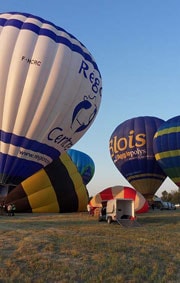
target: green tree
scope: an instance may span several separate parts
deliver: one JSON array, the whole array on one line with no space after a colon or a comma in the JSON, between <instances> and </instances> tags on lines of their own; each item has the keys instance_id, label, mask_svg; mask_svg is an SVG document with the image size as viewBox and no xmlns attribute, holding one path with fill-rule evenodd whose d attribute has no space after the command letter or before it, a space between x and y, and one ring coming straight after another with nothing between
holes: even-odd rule
<instances>
[{"instance_id":1,"label":"green tree","mask_svg":"<svg viewBox=\"0 0 180 283\"><path fill-rule=\"evenodd\" d=\"M179 191L173 191L172 198L172 203L176 204L180 204L180 189L177 190Z\"/></svg>"},{"instance_id":2,"label":"green tree","mask_svg":"<svg viewBox=\"0 0 180 283\"><path fill-rule=\"evenodd\" d=\"M169 194L167 191L163 191L162 194L161 199L164 201L171 202L175 204L180 204L180 188L178 188L178 190L171 191Z\"/></svg>"},{"instance_id":3,"label":"green tree","mask_svg":"<svg viewBox=\"0 0 180 283\"><path fill-rule=\"evenodd\" d=\"M162 194L161 200L162 199L164 201L168 201L168 192L167 191L163 191Z\"/></svg>"}]
</instances>

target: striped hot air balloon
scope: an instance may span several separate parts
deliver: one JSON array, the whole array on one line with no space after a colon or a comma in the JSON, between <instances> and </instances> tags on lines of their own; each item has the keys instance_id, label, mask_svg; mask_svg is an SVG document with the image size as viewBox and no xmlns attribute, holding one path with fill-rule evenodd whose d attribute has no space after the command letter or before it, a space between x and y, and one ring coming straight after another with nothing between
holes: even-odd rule
<instances>
[{"instance_id":1,"label":"striped hot air balloon","mask_svg":"<svg viewBox=\"0 0 180 283\"><path fill-rule=\"evenodd\" d=\"M76 167L67 153L63 153L60 158L54 161L46 167L25 180L11 191L9 193L6 198L6 203L14 203L16 207L16 212L50 212L57 213L85 211L88 201L88 193L81 176Z\"/></svg>"},{"instance_id":2,"label":"striped hot air balloon","mask_svg":"<svg viewBox=\"0 0 180 283\"><path fill-rule=\"evenodd\" d=\"M97 194L91 199L89 204L93 209L102 207L101 203L103 202L101 201L110 200L116 198L129 199L133 199L135 203L135 212L138 213L143 213L148 211L148 203L141 193L132 188L128 187L120 186L115 186L113 187L109 187L103 190Z\"/></svg>"},{"instance_id":3,"label":"striped hot air balloon","mask_svg":"<svg viewBox=\"0 0 180 283\"><path fill-rule=\"evenodd\" d=\"M154 137L153 146L154 151L156 160L163 170L172 181L179 187L180 185L180 116L176 116L168 120L161 125L158 129Z\"/></svg>"},{"instance_id":4,"label":"striped hot air balloon","mask_svg":"<svg viewBox=\"0 0 180 283\"><path fill-rule=\"evenodd\" d=\"M71 147L82 137L92 124L98 112L100 106L102 90L101 75L94 59L91 54L83 44L72 35L63 29L48 21L37 16L25 13L8 12L0 14L0 95L1 99L0 108L0 184L5 185L16 185L24 180L59 157L59 155Z\"/></svg>"}]
</instances>

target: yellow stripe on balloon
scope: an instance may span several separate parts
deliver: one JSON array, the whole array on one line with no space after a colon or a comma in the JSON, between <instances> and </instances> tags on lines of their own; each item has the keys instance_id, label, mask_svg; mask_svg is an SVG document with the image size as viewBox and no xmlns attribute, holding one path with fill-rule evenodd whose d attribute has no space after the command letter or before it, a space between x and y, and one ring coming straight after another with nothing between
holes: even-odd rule
<instances>
[{"instance_id":1,"label":"yellow stripe on balloon","mask_svg":"<svg viewBox=\"0 0 180 283\"><path fill-rule=\"evenodd\" d=\"M156 160L160 160L161 159L175 157L180 156L180 150L172 150L170 151L166 151L159 153L155 154L155 156Z\"/></svg>"},{"instance_id":2,"label":"yellow stripe on balloon","mask_svg":"<svg viewBox=\"0 0 180 283\"><path fill-rule=\"evenodd\" d=\"M43 208L47 207L47 212L59 212L59 206L58 201L56 195L49 178L45 171L42 169L32 176L21 183L22 186L27 195L30 205L32 209L32 212L43 212L46 210Z\"/></svg>"},{"instance_id":3,"label":"yellow stripe on balloon","mask_svg":"<svg viewBox=\"0 0 180 283\"><path fill-rule=\"evenodd\" d=\"M168 134L180 132L180 127L173 127L169 128L166 128L162 130L157 131L154 136L154 138L156 138L160 136L162 136Z\"/></svg>"}]
</instances>

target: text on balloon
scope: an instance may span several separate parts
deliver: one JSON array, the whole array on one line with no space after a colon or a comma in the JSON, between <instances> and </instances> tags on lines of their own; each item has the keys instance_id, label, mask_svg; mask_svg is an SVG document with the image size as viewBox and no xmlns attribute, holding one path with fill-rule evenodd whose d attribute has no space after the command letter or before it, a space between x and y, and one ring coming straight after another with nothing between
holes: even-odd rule
<instances>
[{"instance_id":1,"label":"text on balloon","mask_svg":"<svg viewBox=\"0 0 180 283\"><path fill-rule=\"evenodd\" d=\"M24 61L26 61L26 63L31 64L38 66L42 65L41 64L41 61L39 61L35 59L31 59L24 56L22 56L21 60Z\"/></svg>"},{"instance_id":2,"label":"text on balloon","mask_svg":"<svg viewBox=\"0 0 180 283\"><path fill-rule=\"evenodd\" d=\"M83 59L79 70L79 74L81 74L82 73L85 78L88 79L92 86L92 90L95 94L99 94L101 96L102 87L101 86L100 80L97 76L96 78L94 72L90 72L88 64L87 64Z\"/></svg>"},{"instance_id":3,"label":"text on balloon","mask_svg":"<svg viewBox=\"0 0 180 283\"><path fill-rule=\"evenodd\" d=\"M56 144L58 144L66 150L72 146L73 144L71 138L68 137L63 135L62 130L63 132L62 128L57 127L53 129L49 132L48 136L48 140L54 142Z\"/></svg>"},{"instance_id":4,"label":"text on balloon","mask_svg":"<svg viewBox=\"0 0 180 283\"><path fill-rule=\"evenodd\" d=\"M128 149L132 150L133 149L143 147L146 143L146 136L144 133L140 133L136 135L134 135L134 130L131 130L129 133L128 137L120 137L119 139L117 135L113 137L110 141L109 146L110 151L112 158L115 154L120 153L121 153L127 150ZM126 156L127 158L127 155Z\"/></svg>"}]
</instances>

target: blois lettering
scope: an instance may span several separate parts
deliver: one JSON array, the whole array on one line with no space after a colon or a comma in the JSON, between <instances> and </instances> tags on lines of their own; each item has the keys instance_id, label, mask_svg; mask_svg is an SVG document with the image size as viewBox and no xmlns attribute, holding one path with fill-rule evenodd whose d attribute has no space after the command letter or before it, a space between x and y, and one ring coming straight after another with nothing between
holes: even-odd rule
<instances>
[{"instance_id":1,"label":"blois lettering","mask_svg":"<svg viewBox=\"0 0 180 283\"><path fill-rule=\"evenodd\" d=\"M113 137L110 141L109 146L110 152L112 157L114 157L114 155L118 153L122 154L123 152L143 147L146 143L146 136L144 133L140 133L136 135L134 134L134 130L130 130L129 133L128 137L122 137L118 138L117 135ZM127 157L127 153L125 156Z\"/></svg>"}]
</instances>

